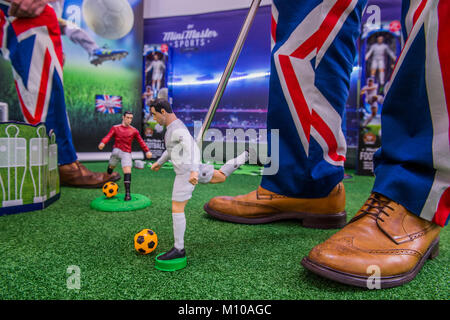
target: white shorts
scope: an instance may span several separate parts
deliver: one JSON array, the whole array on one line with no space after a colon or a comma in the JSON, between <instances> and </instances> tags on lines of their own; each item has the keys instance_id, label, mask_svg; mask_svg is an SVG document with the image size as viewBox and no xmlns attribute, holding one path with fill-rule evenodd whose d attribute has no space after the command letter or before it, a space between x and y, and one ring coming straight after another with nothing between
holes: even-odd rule
<instances>
[{"instance_id":1,"label":"white shorts","mask_svg":"<svg viewBox=\"0 0 450 320\"><path fill-rule=\"evenodd\" d=\"M385 63L384 59L372 59L371 68L372 69L377 69L375 70L381 69L385 69Z\"/></svg>"},{"instance_id":2,"label":"white shorts","mask_svg":"<svg viewBox=\"0 0 450 320\"><path fill-rule=\"evenodd\" d=\"M152 80L162 80L163 74L164 73L158 72L154 72L152 75Z\"/></svg>"},{"instance_id":3,"label":"white shorts","mask_svg":"<svg viewBox=\"0 0 450 320\"><path fill-rule=\"evenodd\" d=\"M177 174L174 181L172 196L173 201L181 202L186 201L190 199L195 188L196 187L189 182L190 175L190 171L182 174ZM199 174L198 179L200 183L206 184L210 182L213 176L214 172L214 166L206 164L200 164L199 170Z\"/></svg>"},{"instance_id":4,"label":"white shorts","mask_svg":"<svg viewBox=\"0 0 450 320\"><path fill-rule=\"evenodd\" d=\"M125 152L120 149L116 148L113 149L109 162L109 165L114 166L115 168L118 163L120 159L122 167L132 167L132 158L131 153Z\"/></svg>"}]
</instances>

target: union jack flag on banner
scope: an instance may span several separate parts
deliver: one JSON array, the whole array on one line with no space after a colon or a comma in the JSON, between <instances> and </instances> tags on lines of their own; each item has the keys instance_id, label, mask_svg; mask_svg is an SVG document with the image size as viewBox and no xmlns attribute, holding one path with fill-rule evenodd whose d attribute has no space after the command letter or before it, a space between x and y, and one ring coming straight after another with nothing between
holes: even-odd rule
<instances>
[{"instance_id":1,"label":"union jack flag on banner","mask_svg":"<svg viewBox=\"0 0 450 320\"><path fill-rule=\"evenodd\" d=\"M97 112L110 114L121 113L122 111L122 97L120 96L102 95L96 95L96 104L95 109Z\"/></svg>"}]
</instances>

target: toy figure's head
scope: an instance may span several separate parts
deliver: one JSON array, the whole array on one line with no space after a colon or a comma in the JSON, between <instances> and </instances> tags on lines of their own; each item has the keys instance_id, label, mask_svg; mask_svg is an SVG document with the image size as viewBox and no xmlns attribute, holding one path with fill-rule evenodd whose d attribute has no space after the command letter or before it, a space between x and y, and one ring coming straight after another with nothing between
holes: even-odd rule
<instances>
[{"instance_id":1,"label":"toy figure's head","mask_svg":"<svg viewBox=\"0 0 450 320\"><path fill-rule=\"evenodd\" d=\"M381 35L380 34L377 38L377 42L380 44L384 42L384 37Z\"/></svg>"},{"instance_id":2,"label":"toy figure's head","mask_svg":"<svg viewBox=\"0 0 450 320\"><path fill-rule=\"evenodd\" d=\"M133 113L129 111L125 111L122 116L122 125L126 126L130 126L132 122L133 118Z\"/></svg>"},{"instance_id":3,"label":"toy figure's head","mask_svg":"<svg viewBox=\"0 0 450 320\"><path fill-rule=\"evenodd\" d=\"M368 77L368 83L369 85L373 85L374 84L374 80L371 76L369 79Z\"/></svg>"},{"instance_id":4,"label":"toy figure's head","mask_svg":"<svg viewBox=\"0 0 450 320\"><path fill-rule=\"evenodd\" d=\"M167 122L168 115L172 115L173 111L170 104L167 100L163 99L156 99L155 101L150 104L150 109L154 119L158 124L165 126Z\"/></svg>"}]
</instances>

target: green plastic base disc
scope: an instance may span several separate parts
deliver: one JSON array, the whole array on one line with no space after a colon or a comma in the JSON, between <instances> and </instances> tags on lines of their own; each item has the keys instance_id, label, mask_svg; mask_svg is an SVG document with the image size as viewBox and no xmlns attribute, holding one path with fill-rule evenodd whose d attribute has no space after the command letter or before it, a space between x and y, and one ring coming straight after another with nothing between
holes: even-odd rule
<instances>
[{"instance_id":1,"label":"green plastic base disc","mask_svg":"<svg viewBox=\"0 0 450 320\"><path fill-rule=\"evenodd\" d=\"M186 257L169 260L159 260L158 257L166 253L164 252L155 257L155 268L161 271L174 271L182 269L186 267L187 263L187 259Z\"/></svg>"},{"instance_id":2,"label":"green plastic base disc","mask_svg":"<svg viewBox=\"0 0 450 320\"><path fill-rule=\"evenodd\" d=\"M115 212L122 211L130 211L142 209L147 207L151 205L151 200L147 197L143 195L139 194L131 194L132 199L128 201L124 201L125 194L120 194L120 193L110 199L105 196L99 197L95 199L91 202L91 208L101 211Z\"/></svg>"}]
</instances>

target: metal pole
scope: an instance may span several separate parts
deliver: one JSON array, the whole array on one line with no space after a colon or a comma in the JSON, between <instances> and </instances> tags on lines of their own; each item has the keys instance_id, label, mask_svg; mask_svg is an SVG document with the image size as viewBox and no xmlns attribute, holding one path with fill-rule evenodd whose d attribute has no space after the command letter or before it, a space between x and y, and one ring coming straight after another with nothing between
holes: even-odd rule
<instances>
[{"instance_id":1,"label":"metal pole","mask_svg":"<svg viewBox=\"0 0 450 320\"><path fill-rule=\"evenodd\" d=\"M197 137L197 144L201 147L203 137L210 125L212 121L214 115L222 97L231 74L233 70L247 36L252 23L256 14L256 12L260 4L261 0L253 0L246 18L242 27L239 35L229 59L228 63L224 71L220 80L219 84L204 120L202 127Z\"/></svg>"}]
</instances>

